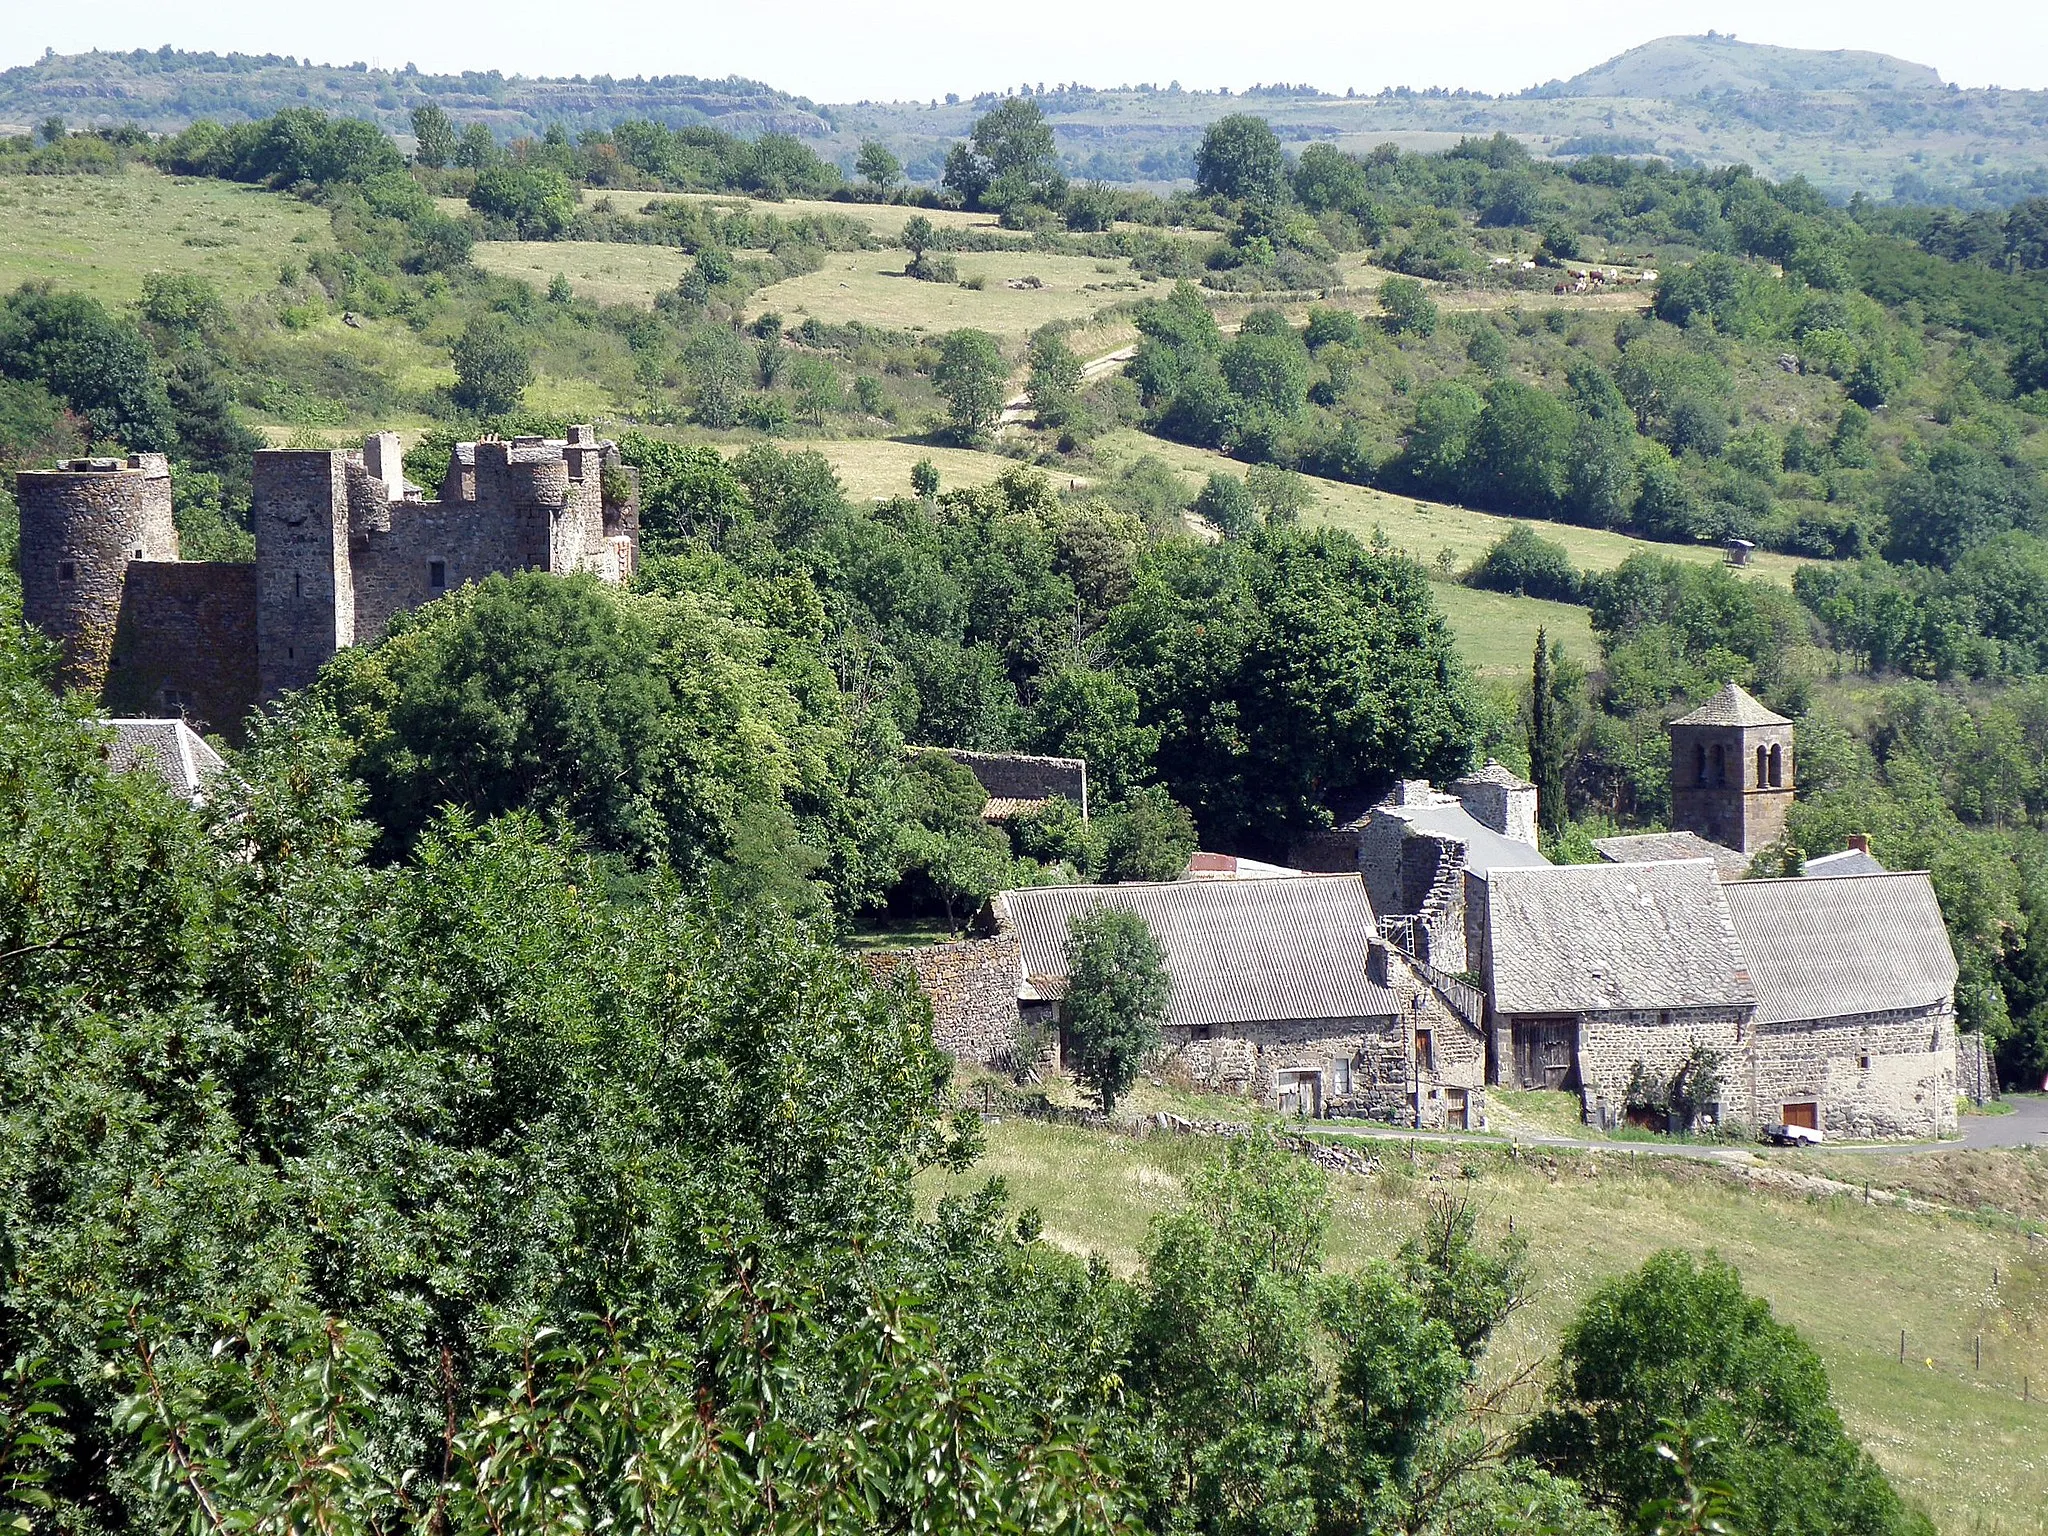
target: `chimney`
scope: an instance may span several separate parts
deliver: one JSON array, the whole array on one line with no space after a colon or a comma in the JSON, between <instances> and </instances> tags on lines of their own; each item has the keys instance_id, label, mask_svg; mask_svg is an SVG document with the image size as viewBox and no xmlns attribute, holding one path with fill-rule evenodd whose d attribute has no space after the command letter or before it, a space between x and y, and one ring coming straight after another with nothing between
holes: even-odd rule
<instances>
[{"instance_id":1,"label":"chimney","mask_svg":"<svg viewBox=\"0 0 2048 1536\"><path fill-rule=\"evenodd\" d=\"M1861 833L1852 833L1847 836L1847 844L1850 849L1867 855L1870 853L1869 838L1867 834Z\"/></svg>"},{"instance_id":2,"label":"chimney","mask_svg":"<svg viewBox=\"0 0 2048 1536\"><path fill-rule=\"evenodd\" d=\"M1368 977L1374 983L1383 987L1392 985L1389 946L1383 939L1375 938L1368 942L1367 967Z\"/></svg>"}]
</instances>

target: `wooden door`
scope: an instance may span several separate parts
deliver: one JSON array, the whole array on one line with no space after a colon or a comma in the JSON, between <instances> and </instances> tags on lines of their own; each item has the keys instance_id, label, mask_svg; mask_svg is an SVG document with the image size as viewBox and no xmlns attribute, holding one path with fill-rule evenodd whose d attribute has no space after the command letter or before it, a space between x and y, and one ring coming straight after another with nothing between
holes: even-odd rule
<instances>
[{"instance_id":1,"label":"wooden door","mask_svg":"<svg viewBox=\"0 0 2048 1536\"><path fill-rule=\"evenodd\" d=\"M1465 1090L1448 1090L1446 1094L1446 1129L1457 1130L1468 1130L1468 1099Z\"/></svg>"},{"instance_id":2,"label":"wooden door","mask_svg":"<svg viewBox=\"0 0 2048 1536\"><path fill-rule=\"evenodd\" d=\"M1516 1019L1513 1029L1517 1081L1522 1088L1567 1089L1577 1087L1576 1064L1577 1021L1575 1016Z\"/></svg>"},{"instance_id":3,"label":"wooden door","mask_svg":"<svg viewBox=\"0 0 2048 1536\"><path fill-rule=\"evenodd\" d=\"M1783 1124L1819 1131L1818 1110L1817 1103L1811 1101L1786 1104L1782 1107Z\"/></svg>"}]
</instances>

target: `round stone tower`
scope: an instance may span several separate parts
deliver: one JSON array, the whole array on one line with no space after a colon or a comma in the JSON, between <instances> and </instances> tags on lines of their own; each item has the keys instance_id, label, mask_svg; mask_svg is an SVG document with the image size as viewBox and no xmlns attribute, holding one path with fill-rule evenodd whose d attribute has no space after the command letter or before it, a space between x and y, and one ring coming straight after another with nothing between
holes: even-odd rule
<instances>
[{"instance_id":1,"label":"round stone tower","mask_svg":"<svg viewBox=\"0 0 2048 1536\"><path fill-rule=\"evenodd\" d=\"M115 638L130 563L138 561L176 561L179 557L167 460L160 454L136 454L126 457L67 460L51 470L20 472L16 481L21 523L19 559L25 619L61 645L63 656L60 678L66 685L97 694L105 689L110 668L118 665Z\"/></svg>"}]
</instances>

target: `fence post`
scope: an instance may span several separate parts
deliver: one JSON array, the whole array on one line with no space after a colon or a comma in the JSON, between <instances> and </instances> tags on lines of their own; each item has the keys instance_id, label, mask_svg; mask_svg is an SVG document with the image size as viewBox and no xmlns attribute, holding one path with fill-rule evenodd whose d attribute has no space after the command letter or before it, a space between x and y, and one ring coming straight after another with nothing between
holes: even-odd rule
<instances>
[{"instance_id":1,"label":"fence post","mask_svg":"<svg viewBox=\"0 0 2048 1536\"><path fill-rule=\"evenodd\" d=\"M1982 1367L1982 1337L1979 1333L1975 1339L1975 1368L1980 1374Z\"/></svg>"},{"instance_id":2,"label":"fence post","mask_svg":"<svg viewBox=\"0 0 2048 1536\"><path fill-rule=\"evenodd\" d=\"M1899 1362L1902 1366L1905 1358L1906 1340L1906 1331L1903 1327L1900 1332L1899 1355Z\"/></svg>"}]
</instances>

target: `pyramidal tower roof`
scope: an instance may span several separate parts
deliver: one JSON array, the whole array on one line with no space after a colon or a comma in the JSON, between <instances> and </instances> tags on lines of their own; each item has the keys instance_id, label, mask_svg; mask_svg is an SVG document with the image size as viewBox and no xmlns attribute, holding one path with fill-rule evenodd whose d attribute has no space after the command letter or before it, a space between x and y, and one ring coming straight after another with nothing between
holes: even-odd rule
<instances>
[{"instance_id":1,"label":"pyramidal tower roof","mask_svg":"<svg viewBox=\"0 0 2048 1536\"><path fill-rule=\"evenodd\" d=\"M1706 704L1668 723L1673 726L1762 726L1791 724L1789 720L1771 711L1731 679Z\"/></svg>"}]
</instances>

